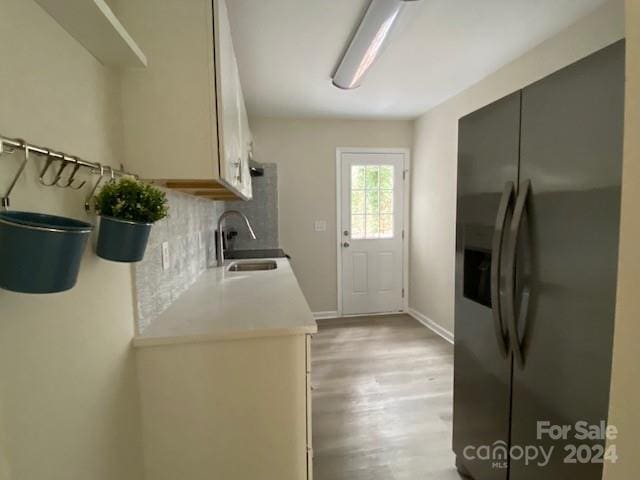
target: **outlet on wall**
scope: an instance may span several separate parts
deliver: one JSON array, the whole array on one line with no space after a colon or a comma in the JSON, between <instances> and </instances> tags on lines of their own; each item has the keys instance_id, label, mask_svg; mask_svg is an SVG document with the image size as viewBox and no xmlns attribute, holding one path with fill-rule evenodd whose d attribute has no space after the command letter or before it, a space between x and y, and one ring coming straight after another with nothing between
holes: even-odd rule
<instances>
[{"instance_id":1,"label":"outlet on wall","mask_svg":"<svg viewBox=\"0 0 640 480\"><path fill-rule=\"evenodd\" d=\"M162 245L162 264L163 270L165 270L169 269L170 265L170 257L169 246L169 242L163 242Z\"/></svg>"},{"instance_id":2,"label":"outlet on wall","mask_svg":"<svg viewBox=\"0 0 640 480\"><path fill-rule=\"evenodd\" d=\"M315 223L315 231L318 232L322 232L326 231L327 222L323 220L316 220Z\"/></svg>"}]
</instances>

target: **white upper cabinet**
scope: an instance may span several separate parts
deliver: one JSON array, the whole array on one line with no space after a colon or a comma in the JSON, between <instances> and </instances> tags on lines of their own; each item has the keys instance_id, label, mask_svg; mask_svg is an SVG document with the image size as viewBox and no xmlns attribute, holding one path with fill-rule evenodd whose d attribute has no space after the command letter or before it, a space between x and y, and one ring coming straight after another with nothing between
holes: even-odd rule
<instances>
[{"instance_id":1,"label":"white upper cabinet","mask_svg":"<svg viewBox=\"0 0 640 480\"><path fill-rule=\"evenodd\" d=\"M124 127L125 163L128 168L139 173L142 178L154 180L169 187L208 198L251 198L251 181L244 176L245 168L248 176L248 153L243 146L242 131L248 123L231 34L225 0L128 0L120 3L120 18L146 53L148 65L144 70L129 70L122 72L122 88Z\"/></svg>"},{"instance_id":2,"label":"white upper cabinet","mask_svg":"<svg viewBox=\"0 0 640 480\"><path fill-rule=\"evenodd\" d=\"M248 129L248 119L232 39L226 4L224 0L213 0L214 10L218 14L214 16L216 79L219 93L218 100L218 128L221 141L220 147L221 163L221 178L241 192L246 197L251 197L251 182L249 177L249 154L244 145L246 134L243 130Z\"/></svg>"}]
</instances>

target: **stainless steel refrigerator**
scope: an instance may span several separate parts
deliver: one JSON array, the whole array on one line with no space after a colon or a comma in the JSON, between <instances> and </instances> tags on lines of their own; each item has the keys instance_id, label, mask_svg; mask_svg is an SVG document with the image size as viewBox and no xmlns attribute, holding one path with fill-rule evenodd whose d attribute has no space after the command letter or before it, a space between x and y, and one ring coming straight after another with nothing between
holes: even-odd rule
<instances>
[{"instance_id":1,"label":"stainless steel refrigerator","mask_svg":"<svg viewBox=\"0 0 640 480\"><path fill-rule=\"evenodd\" d=\"M620 41L459 120L458 192L456 258L454 414L453 444L459 470L477 480L600 480L603 468L597 457L605 442L601 439L577 439L575 429L564 440L538 434L539 422L574 427L577 421L595 425L607 420L613 337L618 248L624 105L624 41ZM548 463L502 454L529 446L555 449ZM575 445L585 446L576 462L566 461ZM478 453L482 445L490 448Z\"/></svg>"}]
</instances>

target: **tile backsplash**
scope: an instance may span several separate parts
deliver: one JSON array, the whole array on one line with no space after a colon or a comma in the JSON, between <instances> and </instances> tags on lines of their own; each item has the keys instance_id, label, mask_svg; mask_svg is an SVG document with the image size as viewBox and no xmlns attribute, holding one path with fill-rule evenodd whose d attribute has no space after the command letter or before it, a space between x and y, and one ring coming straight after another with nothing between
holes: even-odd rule
<instances>
[{"instance_id":1,"label":"tile backsplash","mask_svg":"<svg viewBox=\"0 0 640 480\"><path fill-rule=\"evenodd\" d=\"M249 220L256 235L256 240L251 239L243 222L234 217L229 217L226 221L226 230L232 229L238 232L232 243L233 249L270 249L280 247L279 241L278 222L278 177L276 164L261 164L264 170L264 176L252 178L253 199L249 201L227 201L224 208L237 210L245 214Z\"/></svg>"},{"instance_id":2,"label":"tile backsplash","mask_svg":"<svg viewBox=\"0 0 640 480\"><path fill-rule=\"evenodd\" d=\"M273 164L264 164L264 177L253 177L253 199L247 202L241 201L226 202L205 200L166 189L169 206L169 216L153 226L144 260L133 265L134 284L136 289L137 328L140 333L169 307L179 296L189 288L208 267L216 266L215 245L215 233L219 216L226 210L235 209L246 213L255 231L258 240L250 240L245 226L232 217L226 220L225 230L234 229L239 233L233 244L235 249L262 249L278 247L278 219L277 166ZM163 269L162 249L165 241L169 248L169 264L167 269Z\"/></svg>"},{"instance_id":3,"label":"tile backsplash","mask_svg":"<svg viewBox=\"0 0 640 480\"><path fill-rule=\"evenodd\" d=\"M138 332L142 331L174 302L184 291L188 289L207 268L215 264L215 249L214 234L218 217L225 209L225 202L214 202L171 191L166 191L169 204L169 216L153 226L144 260L133 266L134 283L136 287L137 319ZM169 245L169 268L163 270L162 253L162 246L166 241Z\"/></svg>"}]
</instances>

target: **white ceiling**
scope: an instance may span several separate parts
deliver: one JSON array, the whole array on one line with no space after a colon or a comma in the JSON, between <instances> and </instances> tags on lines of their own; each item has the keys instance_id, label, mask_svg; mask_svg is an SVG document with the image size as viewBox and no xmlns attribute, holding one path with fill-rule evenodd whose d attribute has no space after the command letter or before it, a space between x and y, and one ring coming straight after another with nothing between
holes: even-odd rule
<instances>
[{"instance_id":1,"label":"white ceiling","mask_svg":"<svg viewBox=\"0 0 640 480\"><path fill-rule=\"evenodd\" d=\"M396 36L371 70L358 90L342 91L332 86L330 78L366 8L369 0L228 0L235 48L248 109L251 115L297 117L404 118L413 118L468 87L603 4L606 0L423 0L407 26Z\"/></svg>"}]
</instances>

